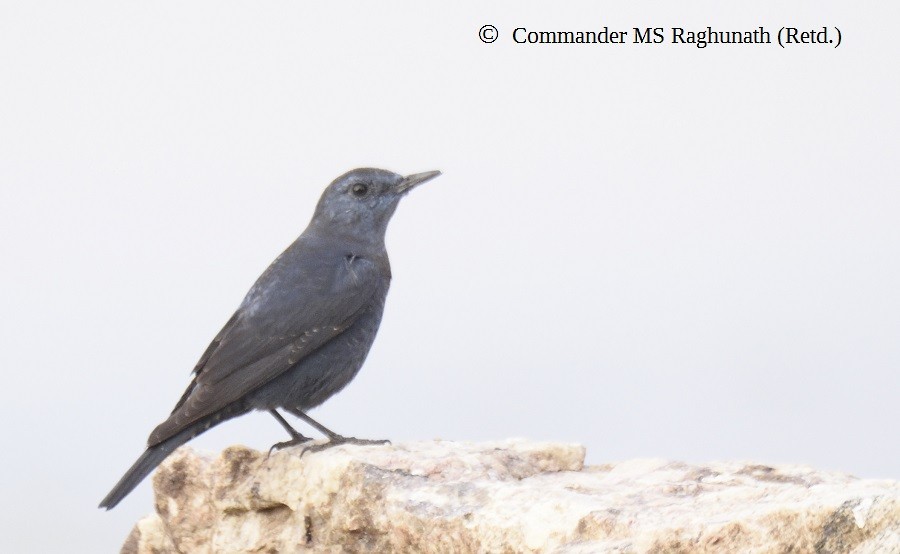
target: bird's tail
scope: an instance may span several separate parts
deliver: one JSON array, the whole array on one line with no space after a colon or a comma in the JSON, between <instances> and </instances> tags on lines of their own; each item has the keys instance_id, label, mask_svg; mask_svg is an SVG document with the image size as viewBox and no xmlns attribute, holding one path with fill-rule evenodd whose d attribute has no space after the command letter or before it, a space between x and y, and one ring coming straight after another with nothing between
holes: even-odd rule
<instances>
[{"instance_id":1,"label":"bird's tail","mask_svg":"<svg viewBox=\"0 0 900 554\"><path fill-rule=\"evenodd\" d=\"M154 445L149 446L101 502L99 507L109 510L114 507L126 496L170 454L180 446L219 423L245 412L247 410L223 410L215 414L199 420L172 436Z\"/></svg>"},{"instance_id":2,"label":"bird's tail","mask_svg":"<svg viewBox=\"0 0 900 554\"><path fill-rule=\"evenodd\" d=\"M189 438L178 441L181 437L177 435L152 447L148 447L101 502L99 506L108 510L113 508L126 496L174 450L183 443L187 442Z\"/></svg>"}]
</instances>

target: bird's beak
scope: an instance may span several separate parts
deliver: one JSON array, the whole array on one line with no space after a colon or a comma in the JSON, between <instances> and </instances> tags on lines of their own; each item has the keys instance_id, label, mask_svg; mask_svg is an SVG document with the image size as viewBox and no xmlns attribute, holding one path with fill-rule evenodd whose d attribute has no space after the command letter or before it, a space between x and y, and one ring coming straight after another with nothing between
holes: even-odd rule
<instances>
[{"instance_id":1,"label":"bird's beak","mask_svg":"<svg viewBox=\"0 0 900 554\"><path fill-rule=\"evenodd\" d=\"M423 183L441 175L441 171L429 171L427 172L417 173L406 176L396 187L397 192L402 194Z\"/></svg>"}]
</instances>

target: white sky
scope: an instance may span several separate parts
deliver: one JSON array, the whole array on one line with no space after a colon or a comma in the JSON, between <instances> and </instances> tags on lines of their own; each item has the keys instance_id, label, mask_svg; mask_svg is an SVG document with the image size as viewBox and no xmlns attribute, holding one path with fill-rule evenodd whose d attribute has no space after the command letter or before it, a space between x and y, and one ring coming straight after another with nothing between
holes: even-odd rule
<instances>
[{"instance_id":1,"label":"white sky","mask_svg":"<svg viewBox=\"0 0 900 554\"><path fill-rule=\"evenodd\" d=\"M349 168L371 165L405 173L441 169L445 175L415 191L399 208L387 236L395 275L383 324L368 362L350 387L311 415L341 433L369 438L489 440L514 436L585 443L590 463L641 457L703 460L741 458L766 463L798 462L868 477L900 478L900 370L900 217L897 3L756 3L742 7L711 2L649 2L625 10L597 2L329 3L273 2L31 2L0 7L0 241L4 347L0 352L6 394L0 427L7 449L2 474L4 546L11 551L109 552L117 549L137 519L152 509L148 482L108 514L94 507L142 450L147 435L177 401L197 358L266 265L305 227L323 186ZM838 26L844 35L841 48L618 46L523 47L508 40L512 29L575 30L605 26L739 29ZM191 444L214 451L236 442L263 449L287 437L271 417L257 414L224 424ZM501 29L498 43L482 44L476 31L488 22Z\"/></svg>"}]
</instances>

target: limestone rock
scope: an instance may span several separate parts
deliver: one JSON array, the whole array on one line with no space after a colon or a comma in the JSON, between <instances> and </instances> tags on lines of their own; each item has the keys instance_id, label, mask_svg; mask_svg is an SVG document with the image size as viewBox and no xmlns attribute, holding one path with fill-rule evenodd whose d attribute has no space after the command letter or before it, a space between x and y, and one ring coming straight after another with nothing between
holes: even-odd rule
<instances>
[{"instance_id":1,"label":"limestone rock","mask_svg":"<svg viewBox=\"0 0 900 554\"><path fill-rule=\"evenodd\" d=\"M805 552L900 553L900 482L857 479L846 474L824 472L801 466L769 466L732 462L696 465L660 460L637 460L584 468L584 448L577 445L524 442L468 443L434 441L378 446L342 446L302 456L299 447L268 455L242 447L230 447L214 458L183 448L175 452L155 473L156 513L139 521L123 546L122 553L455 552L662 553L758 553Z\"/></svg>"}]
</instances>

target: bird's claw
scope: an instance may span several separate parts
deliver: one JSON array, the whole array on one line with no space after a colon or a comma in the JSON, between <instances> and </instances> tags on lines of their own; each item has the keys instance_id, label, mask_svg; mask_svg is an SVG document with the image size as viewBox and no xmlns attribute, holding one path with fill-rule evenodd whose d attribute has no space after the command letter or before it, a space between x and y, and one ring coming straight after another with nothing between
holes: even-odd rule
<instances>
[{"instance_id":1,"label":"bird's claw","mask_svg":"<svg viewBox=\"0 0 900 554\"><path fill-rule=\"evenodd\" d=\"M300 453L301 457L307 452L313 453L328 449L329 448L345 444L362 445L377 445L390 444L390 440L382 439L384 440L362 439L351 437L336 436L329 439L329 442L303 446Z\"/></svg>"},{"instance_id":2,"label":"bird's claw","mask_svg":"<svg viewBox=\"0 0 900 554\"><path fill-rule=\"evenodd\" d=\"M275 451L281 450L289 447L301 445L308 442L312 440L311 438L307 437L301 435L290 440L276 443L271 446L267 454L267 459Z\"/></svg>"}]
</instances>

